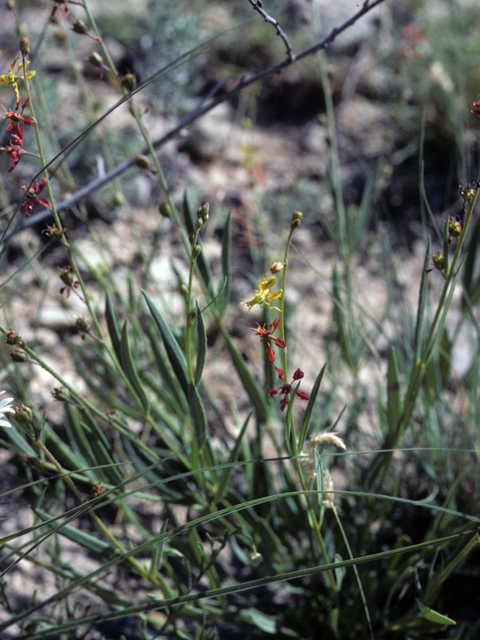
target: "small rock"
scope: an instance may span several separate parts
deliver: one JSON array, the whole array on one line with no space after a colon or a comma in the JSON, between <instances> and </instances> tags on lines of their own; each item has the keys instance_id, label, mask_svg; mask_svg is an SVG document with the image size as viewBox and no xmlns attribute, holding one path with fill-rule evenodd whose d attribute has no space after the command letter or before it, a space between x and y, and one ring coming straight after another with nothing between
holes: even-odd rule
<instances>
[{"instance_id":1,"label":"small rock","mask_svg":"<svg viewBox=\"0 0 480 640\"><path fill-rule=\"evenodd\" d=\"M206 161L211 161L225 151L230 140L232 127L229 116L230 114L230 108L224 102L215 108L192 125L189 136L179 144L178 150L188 152L192 159L199 162Z\"/></svg>"},{"instance_id":2,"label":"small rock","mask_svg":"<svg viewBox=\"0 0 480 640\"><path fill-rule=\"evenodd\" d=\"M300 135L299 146L301 150L309 153L326 154L330 151L327 142L327 130L317 122L309 122L303 129Z\"/></svg>"}]
</instances>

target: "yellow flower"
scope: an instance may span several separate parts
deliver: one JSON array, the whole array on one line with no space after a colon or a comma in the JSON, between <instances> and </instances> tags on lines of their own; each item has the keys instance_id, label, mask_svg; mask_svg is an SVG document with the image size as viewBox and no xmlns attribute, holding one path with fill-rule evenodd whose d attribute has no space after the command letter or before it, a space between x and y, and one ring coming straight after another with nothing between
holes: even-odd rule
<instances>
[{"instance_id":1,"label":"yellow flower","mask_svg":"<svg viewBox=\"0 0 480 640\"><path fill-rule=\"evenodd\" d=\"M20 95L18 89L18 80L25 80L25 69L30 63L29 61L24 62L18 62L20 58L18 56L10 66L10 73L6 75L1 75L0 79L3 84L8 83L8 85L14 87L17 97L17 101L20 101ZM26 73L27 80L35 75L36 71L30 71ZM23 71L22 75L18 75L20 71ZM18 66L15 72L15 65Z\"/></svg>"},{"instance_id":2,"label":"yellow flower","mask_svg":"<svg viewBox=\"0 0 480 640\"><path fill-rule=\"evenodd\" d=\"M240 303L241 304L246 304L249 310L255 305L261 305L265 303L268 306L280 312L280 310L267 302L280 298L282 294L282 288L272 293L269 293L271 287L275 284L276 280L274 276L272 276L267 279L268 273L259 281L259 290L254 291L254 299Z\"/></svg>"}]
</instances>

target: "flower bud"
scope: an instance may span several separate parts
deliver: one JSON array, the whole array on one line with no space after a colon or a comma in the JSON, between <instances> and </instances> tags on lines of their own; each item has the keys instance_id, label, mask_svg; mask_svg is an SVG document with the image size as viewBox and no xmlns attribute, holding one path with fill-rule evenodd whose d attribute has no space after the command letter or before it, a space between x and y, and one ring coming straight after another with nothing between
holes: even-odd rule
<instances>
[{"instance_id":1,"label":"flower bud","mask_svg":"<svg viewBox=\"0 0 480 640\"><path fill-rule=\"evenodd\" d=\"M259 566L263 561L263 557L262 556L258 551L255 551L250 554L249 558L251 566L255 568Z\"/></svg>"},{"instance_id":2,"label":"flower bud","mask_svg":"<svg viewBox=\"0 0 480 640\"><path fill-rule=\"evenodd\" d=\"M209 214L209 203L206 203L200 207L197 211L197 219L202 219L204 222L208 220Z\"/></svg>"},{"instance_id":3,"label":"flower bud","mask_svg":"<svg viewBox=\"0 0 480 640\"><path fill-rule=\"evenodd\" d=\"M69 396L69 395L68 391L64 388L62 387L58 387L60 388L54 388L52 395L54 399L62 402L67 400Z\"/></svg>"},{"instance_id":4,"label":"flower bud","mask_svg":"<svg viewBox=\"0 0 480 640\"><path fill-rule=\"evenodd\" d=\"M131 73L128 73L123 77L122 81L122 85L126 88L128 92L132 92L135 89L137 85L137 81L135 75Z\"/></svg>"},{"instance_id":5,"label":"flower bud","mask_svg":"<svg viewBox=\"0 0 480 640\"><path fill-rule=\"evenodd\" d=\"M69 267L65 267L60 269L59 276L63 283L68 286L72 286L74 281L74 277L72 273L71 272Z\"/></svg>"},{"instance_id":6,"label":"flower bud","mask_svg":"<svg viewBox=\"0 0 480 640\"><path fill-rule=\"evenodd\" d=\"M10 350L10 356L12 361L18 363L22 363L28 360L28 354L22 349L18 347L12 347Z\"/></svg>"},{"instance_id":7,"label":"flower bud","mask_svg":"<svg viewBox=\"0 0 480 640\"><path fill-rule=\"evenodd\" d=\"M106 489L104 484L100 482L91 486L91 488L89 494L88 499L92 499L97 497L104 493Z\"/></svg>"},{"instance_id":8,"label":"flower bud","mask_svg":"<svg viewBox=\"0 0 480 640\"><path fill-rule=\"evenodd\" d=\"M53 31L53 35L55 39L59 42L63 42L66 40L67 34L65 30L61 27L56 27Z\"/></svg>"},{"instance_id":9,"label":"flower bud","mask_svg":"<svg viewBox=\"0 0 480 640\"><path fill-rule=\"evenodd\" d=\"M23 37L20 41L19 46L20 52L25 56L29 54L29 41L27 37Z\"/></svg>"},{"instance_id":10,"label":"flower bud","mask_svg":"<svg viewBox=\"0 0 480 640\"><path fill-rule=\"evenodd\" d=\"M162 216L168 218L171 216L171 211L169 205L165 203L163 203L159 205L159 211Z\"/></svg>"},{"instance_id":11,"label":"flower bud","mask_svg":"<svg viewBox=\"0 0 480 640\"><path fill-rule=\"evenodd\" d=\"M134 159L134 165L142 169L149 169L150 167L150 162L146 156L141 154L137 154Z\"/></svg>"},{"instance_id":12,"label":"flower bud","mask_svg":"<svg viewBox=\"0 0 480 640\"><path fill-rule=\"evenodd\" d=\"M51 240L59 242L61 242L62 239L64 234L67 230L66 228L62 229L59 229L56 224L52 224L54 225L47 225L47 228L42 231L42 233L45 232Z\"/></svg>"},{"instance_id":13,"label":"flower bud","mask_svg":"<svg viewBox=\"0 0 480 640\"><path fill-rule=\"evenodd\" d=\"M192 326L196 319L196 308L194 308L190 311L189 316L189 321Z\"/></svg>"},{"instance_id":14,"label":"flower bud","mask_svg":"<svg viewBox=\"0 0 480 640\"><path fill-rule=\"evenodd\" d=\"M192 248L192 259L195 260L197 259L201 252L201 246L198 244L196 244L195 247Z\"/></svg>"},{"instance_id":15,"label":"flower bud","mask_svg":"<svg viewBox=\"0 0 480 640\"><path fill-rule=\"evenodd\" d=\"M93 50L88 57L88 61L94 66L100 68L103 66L103 60L102 56L98 53L94 51Z\"/></svg>"},{"instance_id":16,"label":"flower bud","mask_svg":"<svg viewBox=\"0 0 480 640\"><path fill-rule=\"evenodd\" d=\"M203 220L200 218L195 221L195 231L198 232L203 225Z\"/></svg>"},{"instance_id":17,"label":"flower bud","mask_svg":"<svg viewBox=\"0 0 480 640\"><path fill-rule=\"evenodd\" d=\"M75 33L83 35L87 33L88 29L84 22L78 18L76 18L72 25L72 28Z\"/></svg>"},{"instance_id":18,"label":"flower bud","mask_svg":"<svg viewBox=\"0 0 480 640\"><path fill-rule=\"evenodd\" d=\"M457 238L461 235L462 228L462 224L460 220L456 218L451 217L448 224L448 230L450 235Z\"/></svg>"},{"instance_id":19,"label":"flower bud","mask_svg":"<svg viewBox=\"0 0 480 640\"><path fill-rule=\"evenodd\" d=\"M303 213L299 211L295 211L292 216L292 220L291 227L292 230L300 226L301 221L303 217Z\"/></svg>"},{"instance_id":20,"label":"flower bud","mask_svg":"<svg viewBox=\"0 0 480 640\"><path fill-rule=\"evenodd\" d=\"M81 333L88 333L90 330L90 325L86 319L82 317L78 317L75 323L75 325L76 329Z\"/></svg>"},{"instance_id":21,"label":"flower bud","mask_svg":"<svg viewBox=\"0 0 480 640\"><path fill-rule=\"evenodd\" d=\"M432 257L433 264L435 268L441 271L444 269L445 265L445 259L443 255L439 252L435 253Z\"/></svg>"},{"instance_id":22,"label":"flower bud","mask_svg":"<svg viewBox=\"0 0 480 640\"><path fill-rule=\"evenodd\" d=\"M28 468L36 469L43 472L44 470L40 461L38 457L31 454L28 454L24 456L20 456L20 458L23 464Z\"/></svg>"},{"instance_id":23,"label":"flower bud","mask_svg":"<svg viewBox=\"0 0 480 640\"><path fill-rule=\"evenodd\" d=\"M190 233L188 238L191 246L192 245L193 246L196 241L196 234L192 232L193 233Z\"/></svg>"},{"instance_id":24,"label":"flower bud","mask_svg":"<svg viewBox=\"0 0 480 640\"><path fill-rule=\"evenodd\" d=\"M274 275L282 270L284 266L284 263L279 262L275 262L270 268L270 272Z\"/></svg>"},{"instance_id":25,"label":"flower bud","mask_svg":"<svg viewBox=\"0 0 480 640\"><path fill-rule=\"evenodd\" d=\"M185 286L187 285L182 284L180 288L180 292L183 298L187 299L188 293L188 288Z\"/></svg>"},{"instance_id":26,"label":"flower bud","mask_svg":"<svg viewBox=\"0 0 480 640\"><path fill-rule=\"evenodd\" d=\"M18 422L23 426L29 427L33 422L33 413L31 409L22 404L22 407L16 407L15 412L15 417Z\"/></svg>"},{"instance_id":27,"label":"flower bud","mask_svg":"<svg viewBox=\"0 0 480 640\"><path fill-rule=\"evenodd\" d=\"M7 337L6 343L10 345L16 345L20 347L26 346L26 341L16 332L12 330L11 330L6 333L6 339Z\"/></svg>"},{"instance_id":28,"label":"flower bud","mask_svg":"<svg viewBox=\"0 0 480 640\"><path fill-rule=\"evenodd\" d=\"M459 186L461 196L466 202L470 203L473 199L479 187L478 182L473 182L475 183L470 183L465 187L463 184Z\"/></svg>"}]
</instances>

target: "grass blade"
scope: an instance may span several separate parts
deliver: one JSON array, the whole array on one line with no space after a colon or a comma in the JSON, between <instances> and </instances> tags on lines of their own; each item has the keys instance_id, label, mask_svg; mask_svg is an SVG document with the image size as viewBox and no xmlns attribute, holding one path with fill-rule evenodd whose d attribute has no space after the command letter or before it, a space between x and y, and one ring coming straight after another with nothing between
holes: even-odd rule
<instances>
[{"instance_id":1,"label":"grass blade","mask_svg":"<svg viewBox=\"0 0 480 640\"><path fill-rule=\"evenodd\" d=\"M128 379L139 399L146 414L148 414L150 409L150 403L148 397L139 377L133 360L128 337L127 328L127 322L125 322L123 326L121 340L121 360L122 366Z\"/></svg>"},{"instance_id":2,"label":"grass blade","mask_svg":"<svg viewBox=\"0 0 480 640\"><path fill-rule=\"evenodd\" d=\"M197 302L196 307L196 324L198 344L195 374L194 381L196 386L198 386L201 380L206 363L207 347L207 342L206 329L202 314Z\"/></svg>"},{"instance_id":3,"label":"grass blade","mask_svg":"<svg viewBox=\"0 0 480 640\"><path fill-rule=\"evenodd\" d=\"M302 450L307 436L308 430L313 409L320 387L326 368L327 364L325 363L317 376L312 390L310 396L305 413L303 419L301 427L299 436L298 449L300 451Z\"/></svg>"},{"instance_id":4,"label":"grass blade","mask_svg":"<svg viewBox=\"0 0 480 640\"><path fill-rule=\"evenodd\" d=\"M387 379L387 420L389 432L393 434L396 432L402 411L401 406L401 401L399 376L397 356L395 347L392 346L389 357Z\"/></svg>"},{"instance_id":5,"label":"grass blade","mask_svg":"<svg viewBox=\"0 0 480 640\"><path fill-rule=\"evenodd\" d=\"M188 397L188 386L187 367L184 355L179 346L168 325L161 314L144 290L142 291L150 311L157 325L160 330L167 354L169 360L175 374L186 396Z\"/></svg>"}]
</instances>

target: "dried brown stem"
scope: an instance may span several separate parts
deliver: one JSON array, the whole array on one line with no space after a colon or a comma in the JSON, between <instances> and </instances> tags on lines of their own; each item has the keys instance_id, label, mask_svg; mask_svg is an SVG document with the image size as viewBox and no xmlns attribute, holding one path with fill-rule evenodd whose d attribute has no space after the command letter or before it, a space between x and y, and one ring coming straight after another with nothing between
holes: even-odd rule
<instances>
[{"instance_id":1,"label":"dried brown stem","mask_svg":"<svg viewBox=\"0 0 480 640\"><path fill-rule=\"evenodd\" d=\"M288 37L281 27L278 21L268 14L263 7L262 0L248 0L252 6L254 10L258 12L264 19L265 22L272 24L276 28L277 34L281 37L285 44L289 61L292 63L295 61L295 55L292 47L289 41Z\"/></svg>"}]
</instances>

